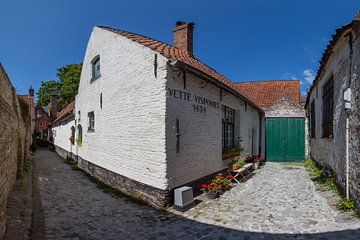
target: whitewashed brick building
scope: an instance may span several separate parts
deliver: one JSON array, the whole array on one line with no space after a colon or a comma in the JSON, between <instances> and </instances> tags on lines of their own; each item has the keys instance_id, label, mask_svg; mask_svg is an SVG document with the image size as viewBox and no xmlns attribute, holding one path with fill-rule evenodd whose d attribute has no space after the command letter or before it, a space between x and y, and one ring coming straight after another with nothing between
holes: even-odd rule
<instances>
[{"instance_id":1,"label":"whitewashed brick building","mask_svg":"<svg viewBox=\"0 0 360 240\"><path fill-rule=\"evenodd\" d=\"M262 109L239 92L233 82L195 58L193 54L193 23L178 22L173 30L174 36L173 46L144 36L106 27L94 27L87 48L83 64L79 89L75 102L75 107L72 114L67 114L68 121L57 120L58 124L53 128L56 151L63 156L73 158L83 170L116 188L142 199L155 206L163 206L169 203L174 188L184 185L189 185L198 188L200 179L204 179L226 169L228 163L222 159L223 150L234 145L239 141L244 149L243 154L259 155L262 135L260 130L263 114ZM74 132L73 142L68 140Z\"/></svg>"}]
</instances>

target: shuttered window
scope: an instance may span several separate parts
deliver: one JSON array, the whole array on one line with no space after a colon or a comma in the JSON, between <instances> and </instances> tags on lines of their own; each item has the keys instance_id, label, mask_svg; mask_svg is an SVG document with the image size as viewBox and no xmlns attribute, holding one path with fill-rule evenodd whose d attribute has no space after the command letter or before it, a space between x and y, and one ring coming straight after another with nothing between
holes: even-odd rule
<instances>
[{"instance_id":1,"label":"shuttered window","mask_svg":"<svg viewBox=\"0 0 360 240\"><path fill-rule=\"evenodd\" d=\"M331 77L323 87L323 91L322 100L323 101L322 105L323 109L322 120L322 137L332 137L333 133L333 110L334 100L333 91L334 93L333 84L333 77Z\"/></svg>"}]
</instances>

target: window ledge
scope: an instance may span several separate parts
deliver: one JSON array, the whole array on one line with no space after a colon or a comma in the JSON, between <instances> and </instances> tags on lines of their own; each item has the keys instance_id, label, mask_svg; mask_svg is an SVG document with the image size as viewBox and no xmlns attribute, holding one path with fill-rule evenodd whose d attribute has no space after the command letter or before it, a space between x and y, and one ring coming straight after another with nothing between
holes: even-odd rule
<instances>
[{"instance_id":1,"label":"window ledge","mask_svg":"<svg viewBox=\"0 0 360 240\"><path fill-rule=\"evenodd\" d=\"M90 83L91 83L95 81L101 77L101 74L95 78L91 78Z\"/></svg>"},{"instance_id":2,"label":"window ledge","mask_svg":"<svg viewBox=\"0 0 360 240\"><path fill-rule=\"evenodd\" d=\"M92 133L95 132L95 129L88 129L88 132Z\"/></svg>"},{"instance_id":3,"label":"window ledge","mask_svg":"<svg viewBox=\"0 0 360 240\"><path fill-rule=\"evenodd\" d=\"M222 153L222 160L225 160L239 156L240 156L240 151L234 151L236 152Z\"/></svg>"}]
</instances>

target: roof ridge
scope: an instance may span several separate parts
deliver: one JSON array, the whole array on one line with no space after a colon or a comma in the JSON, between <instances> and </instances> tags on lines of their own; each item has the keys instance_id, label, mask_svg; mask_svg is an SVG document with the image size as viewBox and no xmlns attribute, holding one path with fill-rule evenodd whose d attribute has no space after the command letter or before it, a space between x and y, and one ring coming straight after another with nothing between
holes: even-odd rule
<instances>
[{"instance_id":1,"label":"roof ridge","mask_svg":"<svg viewBox=\"0 0 360 240\"><path fill-rule=\"evenodd\" d=\"M248 83L261 82L259 83L268 82L283 81L289 81L300 82L300 80L298 79L283 79L275 80L277 79L273 79L271 80L254 80L246 81L234 82L237 84Z\"/></svg>"},{"instance_id":2,"label":"roof ridge","mask_svg":"<svg viewBox=\"0 0 360 240\"><path fill-rule=\"evenodd\" d=\"M124 33L131 34L143 37L148 39L151 40L162 43L175 48L182 52L186 54L190 54L190 53L168 43L164 42L160 40L155 39L151 37L146 36L141 34L136 33L124 30L112 28L112 27L96 25L95 27L97 27L111 31L120 31ZM143 44L142 45L149 47L147 45ZM193 54L192 57L194 57Z\"/></svg>"},{"instance_id":3,"label":"roof ridge","mask_svg":"<svg viewBox=\"0 0 360 240\"><path fill-rule=\"evenodd\" d=\"M247 97L247 95L237 90L236 86L236 82L233 81L213 68L198 59L191 53L167 43L148 37L143 35L109 27L105 26L94 26L108 31L109 31L122 36L126 38L150 49L160 54L166 58L171 60L175 60L183 63L207 75L228 87L229 87L242 96L247 101L252 104L261 111L263 111L260 106L253 101ZM150 47L149 44L145 44L148 40L156 42L161 44L161 46L154 46Z\"/></svg>"}]
</instances>

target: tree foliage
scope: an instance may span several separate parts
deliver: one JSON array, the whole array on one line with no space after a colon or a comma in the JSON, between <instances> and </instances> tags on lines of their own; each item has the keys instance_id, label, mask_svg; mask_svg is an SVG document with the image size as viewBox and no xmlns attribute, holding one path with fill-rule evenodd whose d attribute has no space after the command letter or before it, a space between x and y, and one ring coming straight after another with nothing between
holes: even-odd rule
<instances>
[{"instance_id":1,"label":"tree foliage","mask_svg":"<svg viewBox=\"0 0 360 240\"><path fill-rule=\"evenodd\" d=\"M79 85L82 66L82 62L78 64L68 64L58 69L57 70L57 74L58 80L54 80L46 81L41 82L41 86L37 92L38 96L38 103L43 106L49 105L50 99L50 94L55 92L58 96L58 110L62 109L72 101L75 99L75 95L77 94Z\"/></svg>"}]
</instances>

